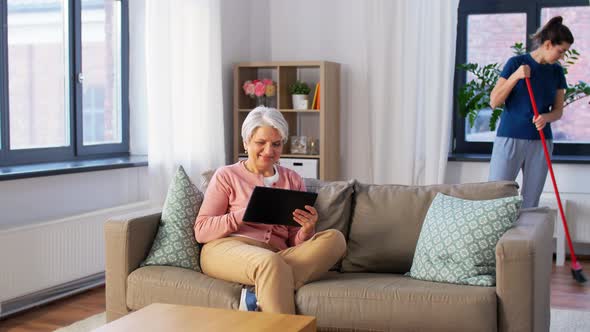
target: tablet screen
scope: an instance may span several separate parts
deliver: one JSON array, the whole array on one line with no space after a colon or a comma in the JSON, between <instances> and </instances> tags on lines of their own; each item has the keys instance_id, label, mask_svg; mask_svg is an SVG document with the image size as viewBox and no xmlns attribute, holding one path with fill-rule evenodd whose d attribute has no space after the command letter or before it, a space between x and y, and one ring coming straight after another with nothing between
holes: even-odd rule
<instances>
[{"instance_id":1,"label":"tablet screen","mask_svg":"<svg viewBox=\"0 0 590 332\"><path fill-rule=\"evenodd\" d=\"M293 226L301 227L298 223L293 220L293 211L298 208L305 211L305 205L313 206L317 197L317 193L273 188L257 186L255 187L251 196L242 221L249 222L256 222L260 223Z\"/></svg>"}]
</instances>

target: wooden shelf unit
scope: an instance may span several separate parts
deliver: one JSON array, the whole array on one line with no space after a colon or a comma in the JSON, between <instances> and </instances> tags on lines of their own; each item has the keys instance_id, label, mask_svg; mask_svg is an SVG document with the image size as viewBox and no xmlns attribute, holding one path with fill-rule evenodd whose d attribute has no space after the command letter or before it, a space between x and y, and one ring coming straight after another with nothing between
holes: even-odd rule
<instances>
[{"instance_id":1,"label":"wooden shelf unit","mask_svg":"<svg viewBox=\"0 0 590 332\"><path fill-rule=\"evenodd\" d=\"M248 80L271 78L276 84L275 106L284 116L289 125L289 141L285 144L281 158L318 159L318 178L324 180L338 180L340 175L340 115L340 64L326 61L307 61L301 62L289 61L287 62L253 62L237 63L234 68L233 128L234 162L244 155L241 133L241 126L249 111L256 107L256 100L245 95L242 89L243 83ZM311 104L315 90L316 83L320 83L320 100L319 109L311 110L294 110L288 87L297 80L305 81L310 86L309 104ZM319 140L319 155L306 155L290 154L290 136L308 136Z\"/></svg>"}]
</instances>

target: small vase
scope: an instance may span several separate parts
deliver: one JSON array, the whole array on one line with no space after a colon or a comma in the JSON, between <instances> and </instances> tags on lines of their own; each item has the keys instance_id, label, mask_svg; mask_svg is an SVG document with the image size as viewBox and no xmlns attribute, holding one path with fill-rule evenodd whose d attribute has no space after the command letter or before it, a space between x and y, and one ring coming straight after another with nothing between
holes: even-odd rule
<instances>
[{"instance_id":1,"label":"small vase","mask_svg":"<svg viewBox=\"0 0 590 332\"><path fill-rule=\"evenodd\" d=\"M262 96L257 96L256 99L256 106L266 106L266 99L264 95Z\"/></svg>"},{"instance_id":2,"label":"small vase","mask_svg":"<svg viewBox=\"0 0 590 332\"><path fill-rule=\"evenodd\" d=\"M265 103L266 107L275 108L276 108L276 96L265 96L266 100Z\"/></svg>"}]
</instances>

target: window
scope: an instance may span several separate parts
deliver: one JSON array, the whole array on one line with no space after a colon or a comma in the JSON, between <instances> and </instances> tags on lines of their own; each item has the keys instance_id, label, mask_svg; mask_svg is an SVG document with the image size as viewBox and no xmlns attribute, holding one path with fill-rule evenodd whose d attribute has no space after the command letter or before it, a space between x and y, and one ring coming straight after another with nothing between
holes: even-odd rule
<instances>
[{"instance_id":1,"label":"window","mask_svg":"<svg viewBox=\"0 0 590 332\"><path fill-rule=\"evenodd\" d=\"M128 87L128 13L126 0L7 0L0 3L0 22L4 28L0 34L0 127L0 166L81 159L97 157L128 155L129 137L129 117L127 93Z\"/></svg>"},{"instance_id":2,"label":"window","mask_svg":"<svg viewBox=\"0 0 590 332\"><path fill-rule=\"evenodd\" d=\"M535 32L553 16L561 15L574 36L575 41L572 47L582 55L575 65L569 68L566 78L569 84L574 84L580 81L590 81L590 42L590 31L587 27L590 20L590 7L587 0L562 0L558 2L550 0L517 0L507 1L461 0L459 5L456 64L469 63L487 64L494 62L502 64L514 54L510 48L515 42L524 43L530 52L532 46L528 36ZM590 98L584 98L567 106L562 119L552 124L555 146L554 155L587 155L590 151ZM453 153L475 153L490 154L495 134L489 128L490 109L481 110L472 128L467 120L458 115L458 109L455 102L453 131L454 139ZM463 84L472 78L464 71L455 71L455 97Z\"/></svg>"}]
</instances>

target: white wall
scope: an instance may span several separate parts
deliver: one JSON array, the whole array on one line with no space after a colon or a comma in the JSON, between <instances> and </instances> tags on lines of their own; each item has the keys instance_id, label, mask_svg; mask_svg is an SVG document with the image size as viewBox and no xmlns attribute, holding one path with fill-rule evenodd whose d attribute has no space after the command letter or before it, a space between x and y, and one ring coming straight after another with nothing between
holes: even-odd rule
<instances>
[{"instance_id":1,"label":"white wall","mask_svg":"<svg viewBox=\"0 0 590 332\"><path fill-rule=\"evenodd\" d=\"M142 201L147 199L146 181L147 167L131 168L61 175L14 180L0 181L0 229L43 222L101 209Z\"/></svg>"},{"instance_id":2,"label":"white wall","mask_svg":"<svg viewBox=\"0 0 590 332\"><path fill-rule=\"evenodd\" d=\"M224 111L225 135L228 139L226 143L226 163L233 163L233 143L232 139L233 117L233 65L238 62L257 61L270 61L270 30L263 22L268 22L269 12L269 0L223 0L221 4L222 59L223 91Z\"/></svg>"},{"instance_id":3,"label":"white wall","mask_svg":"<svg viewBox=\"0 0 590 332\"><path fill-rule=\"evenodd\" d=\"M354 87L356 82L365 81L366 69L363 64L366 56L362 47L365 36L363 32L363 0L325 0L321 1L307 0L294 1L280 0L272 0L270 8L271 47L272 61L281 61L326 60L341 63L341 160L342 166L341 173L343 178L355 178L365 182L370 178L369 170L361 161L370 159L367 147L369 143L368 126L368 118L363 106L363 97Z\"/></svg>"}]
</instances>

